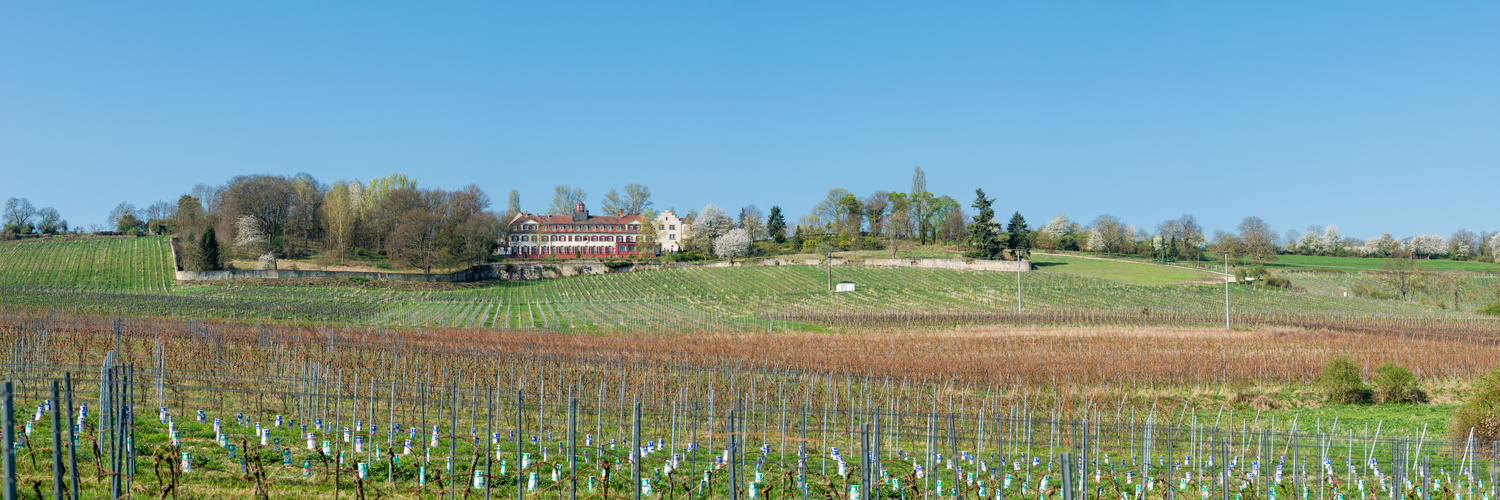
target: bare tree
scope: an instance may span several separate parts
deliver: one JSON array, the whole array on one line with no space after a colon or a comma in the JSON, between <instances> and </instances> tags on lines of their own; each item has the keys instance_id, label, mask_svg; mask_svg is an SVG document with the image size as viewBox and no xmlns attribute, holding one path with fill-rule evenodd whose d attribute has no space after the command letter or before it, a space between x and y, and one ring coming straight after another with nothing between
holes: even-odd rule
<instances>
[{"instance_id":1,"label":"bare tree","mask_svg":"<svg viewBox=\"0 0 1500 500\"><path fill-rule=\"evenodd\" d=\"M618 194L615 189L611 188L601 199L601 208L604 213L609 214L616 214L623 211L624 202Z\"/></svg>"},{"instance_id":2,"label":"bare tree","mask_svg":"<svg viewBox=\"0 0 1500 500\"><path fill-rule=\"evenodd\" d=\"M16 198L12 197L7 200L5 208L4 218L5 224L19 227L31 224L33 218L36 214L36 210L30 201L24 198Z\"/></svg>"},{"instance_id":3,"label":"bare tree","mask_svg":"<svg viewBox=\"0 0 1500 500\"><path fill-rule=\"evenodd\" d=\"M1127 235L1127 227L1118 217L1108 214L1104 214L1099 216L1093 221L1088 242L1089 249L1093 251L1102 251L1108 254L1112 254L1121 252L1129 235Z\"/></svg>"},{"instance_id":4,"label":"bare tree","mask_svg":"<svg viewBox=\"0 0 1500 500\"><path fill-rule=\"evenodd\" d=\"M741 209L738 220L739 227L744 229L750 237L752 241L766 237L765 227L761 210L756 205L752 204L746 206Z\"/></svg>"},{"instance_id":5,"label":"bare tree","mask_svg":"<svg viewBox=\"0 0 1500 500\"><path fill-rule=\"evenodd\" d=\"M651 191L649 187L645 185L636 183L627 183L623 188L625 193L622 209L627 213L634 213L639 214L651 209L653 205L651 199Z\"/></svg>"},{"instance_id":6,"label":"bare tree","mask_svg":"<svg viewBox=\"0 0 1500 500\"><path fill-rule=\"evenodd\" d=\"M173 205L165 201L157 201L148 207L144 212L144 216L147 220L164 219L169 219L173 210Z\"/></svg>"},{"instance_id":7,"label":"bare tree","mask_svg":"<svg viewBox=\"0 0 1500 500\"><path fill-rule=\"evenodd\" d=\"M869 231L873 237L882 234L884 222L887 215L887 210L890 206L890 202L889 193L885 191L876 191L863 200L864 214L868 222Z\"/></svg>"},{"instance_id":8,"label":"bare tree","mask_svg":"<svg viewBox=\"0 0 1500 500\"><path fill-rule=\"evenodd\" d=\"M45 234L56 234L67 231L68 227L67 221L63 219L58 211L52 207L44 207L38 211L38 223L37 232Z\"/></svg>"},{"instance_id":9,"label":"bare tree","mask_svg":"<svg viewBox=\"0 0 1500 500\"><path fill-rule=\"evenodd\" d=\"M128 217L138 219L136 215L136 207L132 204L128 202L122 202L109 212L107 219L107 226L111 228L117 228L122 220L124 220Z\"/></svg>"},{"instance_id":10,"label":"bare tree","mask_svg":"<svg viewBox=\"0 0 1500 500\"><path fill-rule=\"evenodd\" d=\"M1398 292L1402 300L1407 300L1413 293L1426 289L1428 285L1428 279L1420 269L1416 261L1409 259L1386 259L1382 266L1381 281L1385 284Z\"/></svg>"},{"instance_id":11,"label":"bare tree","mask_svg":"<svg viewBox=\"0 0 1500 500\"><path fill-rule=\"evenodd\" d=\"M1258 262L1271 262L1277 260L1277 250L1276 245L1277 235L1270 225L1257 216L1250 216L1244 218L1238 227L1237 241L1238 245L1237 252Z\"/></svg>"},{"instance_id":12,"label":"bare tree","mask_svg":"<svg viewBox=\"0 0 1500 500\"><path fill-rule=\"evenodd\" d=\"M554 190L554 195L551 206L549 208L551 214L569 214L573 213L576 205L585 201L586 197L586 193L580 188L563 185L557 185Z\"/></svg>"}]
</instances>

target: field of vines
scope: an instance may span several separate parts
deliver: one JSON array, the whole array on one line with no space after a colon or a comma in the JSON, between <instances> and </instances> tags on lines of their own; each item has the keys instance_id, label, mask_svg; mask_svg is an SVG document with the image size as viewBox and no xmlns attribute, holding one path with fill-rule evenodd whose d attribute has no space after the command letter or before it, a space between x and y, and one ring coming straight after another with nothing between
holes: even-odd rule
<instances>
[{"instance_id":1,"label":"field of vines","mask_svg":"<svg viewBox=\"0 0 1500 500\"><path fill-rule=\"evenodd\" d=\"M828 293L828 267L795 266L672 269L522 282L488 282L421 291L364 286L354 281L311 285L265 283L172 284L169 248L163 238L98 238L78 241L32 241L0 244L0 311L127 315L256 323L377 326L390 328L429 327L605 332L674 332L707 331L784 332L847 331L999 325L1200 325L1224 323L1224 286L1200 283L1141 284L1141 276L1109 280L1109 268L1078 275L1062 264L1023 274L929 269L834 266L832 280L856 282L857 292ZM1359 276L1303 273L1293 276L1300 291L1235 285L1229 292L1232 325L1335 328L1500 338L1500 321L1469 312L1497 289L1494 276L1462 275L1462 308L1440 307L1421 301L1384 300L1343 295ZM1143 264L1126 264L1137 274L1155 267Z\"/></svg>"},{"instance_id":2,"label":"field of vines","mask_svg":"<svg viewBox=\"0 0 1500 500\"><path fill-rule=\"evenodd\" d=\"M0 286L7 290L74 291L88 293L106 293L156 296L168 294L172 287L174 266L166 237L76 237L72 239L32 239L0 244Z\"/></svg>"},{"instance_id":3,"label":"field of vines","mask_svg":"<svg viewBox=\"0 0 1500 500\"><path fill-rule=\"evenodd\" d=\"M600 336L531 332L308 327L50 315L0 317L0 340L8 347L8 444L16 454L7 485L40 497L73 490L82 498L158 497L571 498L992 498L1036 500L1064 498L1424 498L1493 500L1498 445L1458 430L1393 429L1376 422L1273 418L1242 406L1198 407L1158 396L1165 389L1251 377L1261 383L1308 383L1331 352L1346 352L1364 366L1395 360L1424 371L1424 380L1469 377L1496 368L1500 348L1444 339L1400 339L1356 333L1157 331L1014 331L909 337L754 334L724 335L686 344L673 336Z\"/></svg>"}]
</instances>

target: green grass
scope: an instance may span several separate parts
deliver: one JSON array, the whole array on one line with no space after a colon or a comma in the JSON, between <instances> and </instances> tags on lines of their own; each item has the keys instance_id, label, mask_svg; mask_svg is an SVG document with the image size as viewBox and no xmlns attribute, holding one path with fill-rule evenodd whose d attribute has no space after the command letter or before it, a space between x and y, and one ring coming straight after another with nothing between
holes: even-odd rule
<instances>
[{"instance_id":1,"label":"green grass","mask_svg":"<svg viewBox=\"0 0 1500 500\"><path fill-rule=\"evenodd\" d=\"M1082 276L1135 284L1154 285L1199 282L1219 276L1211 273L1149 263L1120 260L1109 260L1051 255L1033 254L1031 260L1040 270L1070 273Z\"/></svg>"},{"instance_id":2,"label":"green grass","mask_svg":"<svg viewBox=\"0 0 1500 500\"><path fill-rule=\"evenodd\" d=\"M1299 432L1327 432L1333 428L1335 418L1339 423L1333 434L1347 436L1348 430L1353 430L1356 437L1362 436L1366 423L1372 435L1379 425L1383 436L1396 435L1420 435L1425 425L1429 439L1441 441L1445 438L1449 421L1458 404L1413 405L1385 404L1381 405L1330 405L1314 408L1268 410L1260 414L1263 421L1275 416L1278 429L1287 429L1295 418Z\"/></svg>"},{"instance_id":3,"label":"green grass","mask_svg":"<svg viewBox=\"0 0 1500 500\"><path fill-rule=\"evenodd\" d=\"M1268 263L1265 267L1277 269L1325 269L1351 271L1380 270L1385 263L1385 259L1373 258L1319 256L1281 255L1276 262ZM1416 260L1423 271L1500 272L1500 264L1471 261L1458 261L1442 259L1421 259Z\"/></svg>"},{"instance_id":4,"label":"green grass","mask_svg":"<svg viewBox=\"0 0 1500 500\"><path fill-rule=\"evenodd\" d=\"M82 237L32 239L0 244L0 286L75 290L93 292L167 294L173 282L173 264L167 238L158 236L138 237Z\"/></svg>"},{"instance_id":5,"label":"green grass","mask_svg":"<svg viewBox=\"0 0 1500 500\"><path fill-rule=\"evenodd\" d=\"M570 330L591 332L728 330L767 331L818 331L865 328L864 319L932 315L926 318L900 319L902 325L933 325L948 321L941 315L984 318L1017 310L1017 273L853 266L834 266L832 279L855 281L857 292L828 293L826 267L772 266L673 269L524 282L490 282L444 290L422 291L360 286L354 282L325 286L225 283L172 287L170 252L164 237L0 243L0 290L0 308L320 324L328 322L388 326ZM1021 310L1042 315L1054 311L1087 311L1156 322L1190 321L1205 314L1223 312L1224 290L1212 273L1138 262L1036 254L1037 271L1020 275ZM1468 298L1457 311L1424 301L1405 302L1341 296L1350 284L1335 279L1348 273L1296 275L1292 278L1308 292L1258 287L1234 287L1230 307L1237 313L1273 315L1339 315L1369 319L1403 318L1436 321L1495 321L1489 316L1475 316ZM1475 301L1487 289L1489 276L1476 276L1471 287Z\"/></svg>"}]
</instances>

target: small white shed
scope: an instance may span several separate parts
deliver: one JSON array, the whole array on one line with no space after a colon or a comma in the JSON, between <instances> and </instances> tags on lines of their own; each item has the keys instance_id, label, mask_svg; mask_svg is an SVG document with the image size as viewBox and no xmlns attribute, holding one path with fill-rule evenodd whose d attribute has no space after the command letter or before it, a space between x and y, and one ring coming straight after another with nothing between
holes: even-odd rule
<instances>
[{"instance_id":1,"label":"small white shed","mask_svg":"<svg viewBox=\"0 0 1500 500\"><path fill-rule=\"evenodd\" d=\"M835 287L835 292L850 292L855 291L855 283L848 281L842 281L837 283Z\"/></svg>"}]
</instances>

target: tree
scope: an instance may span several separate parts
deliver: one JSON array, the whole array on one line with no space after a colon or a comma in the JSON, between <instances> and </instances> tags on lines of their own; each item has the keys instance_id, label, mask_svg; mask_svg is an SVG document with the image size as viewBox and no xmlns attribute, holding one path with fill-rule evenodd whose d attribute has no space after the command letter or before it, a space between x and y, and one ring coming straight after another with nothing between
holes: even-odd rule
<instances>
[{"instance_id":1,"label":"tree","mask_svg":"<svg viewBox=\"0 0 1500 500\"><path fill-rule=\"evenodd\" d=\"M732 263L734 258L742 256L747 254L751 241L751 239L746 231L741 228L736 228L728 232L714 240L713 247L715 255L722 259L728 260Z\"/></svg>"},{"instance_id":2,"label":"tree","mask_svg":"<svg viewBox=\"0 0 1500 500\"><path fill-rule=\"evenodd\" d=\"M1468 438L1468 432L1472 429L1474 438L1491 441L1500 439L1500 418L1495 417L1500 414L1500 368L1482 377L1473 384L1470 399L1454 412L1452 423L1448 426L1455 437Z\"/></svg>"},{"instance_id":3,"label":"tree","mask_svg":"<svg viewBox=\"0 0 1500 500\"><path fill-rule=\"evenodd\" d=\"M1003 258L1004 246L1000 241L994 219L994 212L992 205L995 200L987 197L982 189L976 189L976 201L970 206L977 210L969 229L969 234L967 239L968 251L965 255L975 259L994 260Z\"/></svg>"},{"instance_id":4,"label":"tree","mask_svg":"<svg viewBox=\"0 0 1500 500\"><path fill-rule=\"evenodd\" d=\"M651 194L650 188L642 184L632 183L628 183L623 187L625 194L622 208L627 213L643 213L653 207L653 202L650 200Z\"/></svg>"},{"instance_id":5,"label":"tree","mask_svg":"<svg viewBox=\"0 0 1500 500\"><path fill-rule=\"evenodd\" d=\"M52 207L44 207L38 211L38 232L45 234L57 234L68 231L68 225L67 221L63 219L58 211Z\"/></svg>"},{"instance_id":6,"label":"tree","mask_svg":"<svg viewBox=\"0 0 1500 500\"><path fill-rule=\"evenodd\" d=\"M1207 243L1201 228L1192 214L1185 214L1178 219L1166 221L1158 225L1158 231L1168 243L1173 246L1172 252L1177 257L1194 260L1202 260L1201 249Z\"/></svg>"},{"instance_id":7,"label":"tree","mask_svg":"<svg viewBox=\"0 0 1500 500\"><path fill-rule=\"evenodd\" d=\"M813 217L815 225L826 231L830 231L840 224L844 212L844 198L851 193L843 188L834 188L829 190L825 198L815 205L810 215Z\"/></svg>"},{"instance_id":8,"label":"tree","mask_svg":"<svg viewBox=\"0 0 1500 500\"><path fill-rule=\"evenodd\" d=\"M883 222L886 216L886 211L889 206L889 197L887 192L883 191L876 191L863 200L864 215L867 221L870 233L877 236L882 233Z\"/></svg>"},{"instance_id":9,"label":"tree","mask_svg":"<svg viewBox=\"0 0 1500 500\"><path fill-rule=\"evenodd\" d=\"M739 227L745 229L752 241L766 237L766 229L762 219L762 214L759 208L755 204L745 206L741 209L738 220Z\"/></svg>"},{"instance_id":10,"label":"tree","mask_svg":"<svg viewBox=\"0 0 1500 500\"><path fill-rule=\"evenodd\" d=\"M569 214L573 213L577 204L585 202L586 194L581 188L566 186L568 185L557 185L554 189L554 195L551 206L549 208L549 213L556 214Z\"/></svg>"},{"instance_id":11,"label":"tree","mask_svg":"<svg viewBox=\"0 0 1500 500\"><path fill-rule=\"evenodd\" d=\"M1425 234L1411 237L1408 243L1409 250L1415 255L1422 258L1445 255L1448 249L1447 244L1442 237L1434 234Z\"/></svg>"},{"instance_id":12,"label":"tree","mask_svg":"<svg viewBox=\"0 0 1500 500\"><path fill-rule=\"evenodd\" d=\"M479 264L487 262L493 254L499 243L498 237L502 224L498 217L492 212L485 211L471 214L457 227L459 245L455 250L454 254L460 261Z\"/></svg>"},{"instance_id":13,"label":"tree","mask_svg":"<svg viewBox=\"0 0 1500 500\"><path fill-rule=\"evenodd\" d=\"M213 227L209 226L204 231L198 243L198 269L204 271L208 271L221 270L223 267L219 244Z\"/></svg>"},{"instance_id":14,"label":"tree","mask_svg":"<svg viewBox=\"0 0 1500 500\"><path fill-rule=\"evenodd\" d=\"M1423 400L1424 396L1418 386L1418 381L1411 371L1400 365L1389 361L1376 368L1376 374L1372 380L1374 387L1374 394L1378 402L1385 403L1414 403Z\"/></svg>"},{"instance_id":15,"label":"tree","mask_svg":"<svg viewBox=\"0 0 1500 500\"><path fill-rule=\"evenodd\" d=\"M853 235L857 235L861 233L863 222L863 205L856 196L851 193L846 193L839 201L839 212L836 225L841 232L847 233Z\"/></svg>"},{"instance_id":16,"label":"tree","mask_svg":"<svg viewBox=\"0 0 1500 500\"><path fill-rule=\"evenodd\" d=\"M324 195L324 200L322 206L326 231L330 245L338 254L341 262L344 258L354 233L354 227L358 217L357 208L349 183L339 180Z\"/></svg>"},{"instance_id":17,"label":"tree","mask_svg":"<svg viewBox=\"0 0 1500 500\"><path fill-rule=\"evenodd\" d=\"M786 222L782 211L779 206L773 206L767 219L766 226L767 233L779 244L786 242Z\"/></svg>"},{"instance_id":18,"label":"tree","mask_svg":"<svg viewBox=\"0 0 1500 500\"><path fill-rule=\"evenodd\" d=\"M1017 210L1010 220L1006 230L1008 234L1007 246L1011 249L1017 260L1023 259L1029 256L1031 245L1029 230L1025 219Z\"/></svg>"},{"instance_id":19,"label":"tree","mask_svg":"<svg viewBox=\"0 0 1500 500\"><path fill-rule=\"evenodd\" d=\"M927 191L927 182L925 173L920 166L915 166L910 193L915 194L925 192Z\"/></svg>"},{"instance_id":20,"label":"tree","mask_svg":"<svg viewBox=\"0 0 1500 500\"><path fill-rule=\"evenodd\" d=\"M423 269L427 273L442 260L441 247L438 231L439 222L431 209L427 207L417 207L409 210L400 217L400 221L388 240L388 254L395 260L403 261L415 267Z\"/></svg>"},{"instance_id":21,"label":"tree","mask_svg":"<svg viewBox=\"0 0 1500 500\"><path fill-rule=\"evenodd\" d=\"M144 216L147 220L162 219L169 219L173 209L173 205L165 201L157 201L148 207L144 212Z\"/></svg>"},{"instance_id":22,"label":"tree","mask_svg":"<svg viewBox=\"0 0 1500 500\"><path fill-rule=\"evenodd\" d=\"M1237 253L1259 263L1272 262L1277 259L1277 252L1276 245L1277 235L1270 225L1257 216L1250 216L1244 218L1237 228L1238 232L1237 239L1238 246Z\"/></svg>"},{"instance_id":23,"label":"tree","mask_svg":"<svg viewBox=\"0 0 1500 500\"><path fill-rule=\"evenodd\" d=\"M199 199L191 195L184 194L180 196L171 216L176 231L184 240L193 241L192 235L202 231L211 224Z\"/></svg>"},{"instance_id":24,"label":"tree","mask_svg":"<svg viewBox=\"0 0 1500 500\"><path fill-rule=\"evenodd\" d=\"M110 212L107 218L106 225L112 228L119 228L121 220L128 216L135 220L136 207L132 204L128 202L121 202Z\"/></svg>"},{"instance_id":25,"label":"tree","mask_svg":"<svg viewBox=\"0 0 1500 500\"><path fill-rule=\"evenodd\" d=\"M909 216L914 222L917 239L919 244L927 244L931 226L930 220L934 196L929 192L924 191L914 194L908 198L908 205Z\"/></svg>"},{"instance_id":26,"label":"tree","mask_svg":"<svg viewBox=\"0 0 1500 500\"><path fill-rule=\"evenodd\" d=\"M4 221L6 225L12 225L18 227L27 226L32 224L32 219L36 214L36 210L30 201L24 198L16 198L12 197L7 200L4 215Z\"/></svg>"},{"instance_id":27,"label":"tree","mask_svg":"<svg viewBox=\"0 0 1500 500\"><path fill-rule=\"evenodd\" d=\"M1470 256L1476 254L1480 247L1480 241L1478 235L1466 229L1458 229L1449 239L1449 255L1456 259L1466 259Z\"/></svg>"},{"instance_id":28,"label":"tree","mask_svg":"<svg viewBox=\"0 0 1500 500\"><path fill-rule=\"evenodd\" d=\"M1345 356L1339 356L1328 361L1323 372L1318 380L1318 384L1330 401L1342 403L1352 403L1362 401L1366 399L1368 389L1364 385L1361 379L1359 366Z\"/></svg>"},{"instance_id":29,"label":"tree","mask_svg":"<svg viewBox=\"0 0 1500 500\"><path fill-rule=\"evenodd\" d=\"M1128 237L1127 226L1117 217L1106 213L1097 217L1092 224L1088 246L1091 251L1102 251L1108 254L1120 253L1124 248Z\"/></svg>"},{"instance_id":30,"label":"tree","mask_svg":"<svg viewBox=\"0 0 1500 500\"><path fill-rule=\"evenodd\" d=\"M1500 264L1500 233L1496 233L1490 237L1487 244L1491 256L1495 257L1495 262Z\"/></svg>"},{"instance_id":31,"label":"tree","mask_svg":"<svg viewBox=\"0 0 1500 500\"><path fill-rule=\"evenodd\" d=\"M1042 232L1055 239L1059 239L1065 236L1078 234L1082 231L1080 225L1070 220L1066 214L1062 213L1058 213L1039 229Z\"/></svg>"},{"instance_id":32,"label":"tree","mask_svg":"<svg viewBox=\"0 0 1500 500\"><path fill-rule=\"evenodd\" d=\"M516 215L522 212L520 202L520 198L518 190L511 190L509 195L505 214L507 222Z\"/></svg>"},{"instance_id":33,"label":"tree","mask_svg":"<svg viewBox=\"0 0 1500 500\"><path fill-rule=\"evenodd\" d=\"M692 220L691 237L696 250L712 251L714 243L718 238L726 234L734 228L734 223L724 210L715 205L710 203Z\"/></svg>"},{"instance_id":34,"label":"tree","mask_svg":"<svg viewBox=\"0 0 1500 500\"><path fill-rule=\"evenodd\" d=\"M601 208L604 213L613 215L624 211L624 202L618 194L615 189L611 188L601 199Z\"/></svg>"},{"instance_id":35,"label":"tree","mask_svg":"<svg viewBox=\"0 0 1500 500\"><path fill-rule=\"evenodd\" d=\"M658 215L654 210L647 209L640 214L641 222L638 226L637 235L637 242L638 256L643 254L648 251L654 253L656 249L659 231L665 228L659 228L656 223Z\"/></svg>"},{"instance_id":36,"label":"tree","mask_svg":"<svg viewBox=\"0 0 1500 500\"><path fill-rule=\"evenodd\" d=\"M1385 284L1399 293L1401 299L1405 300L1413 293L1427 288L1426 278L1415 261L1408 259L1386 259L1382 266L1381 281Z\"/></svg>"}]
</instances>

